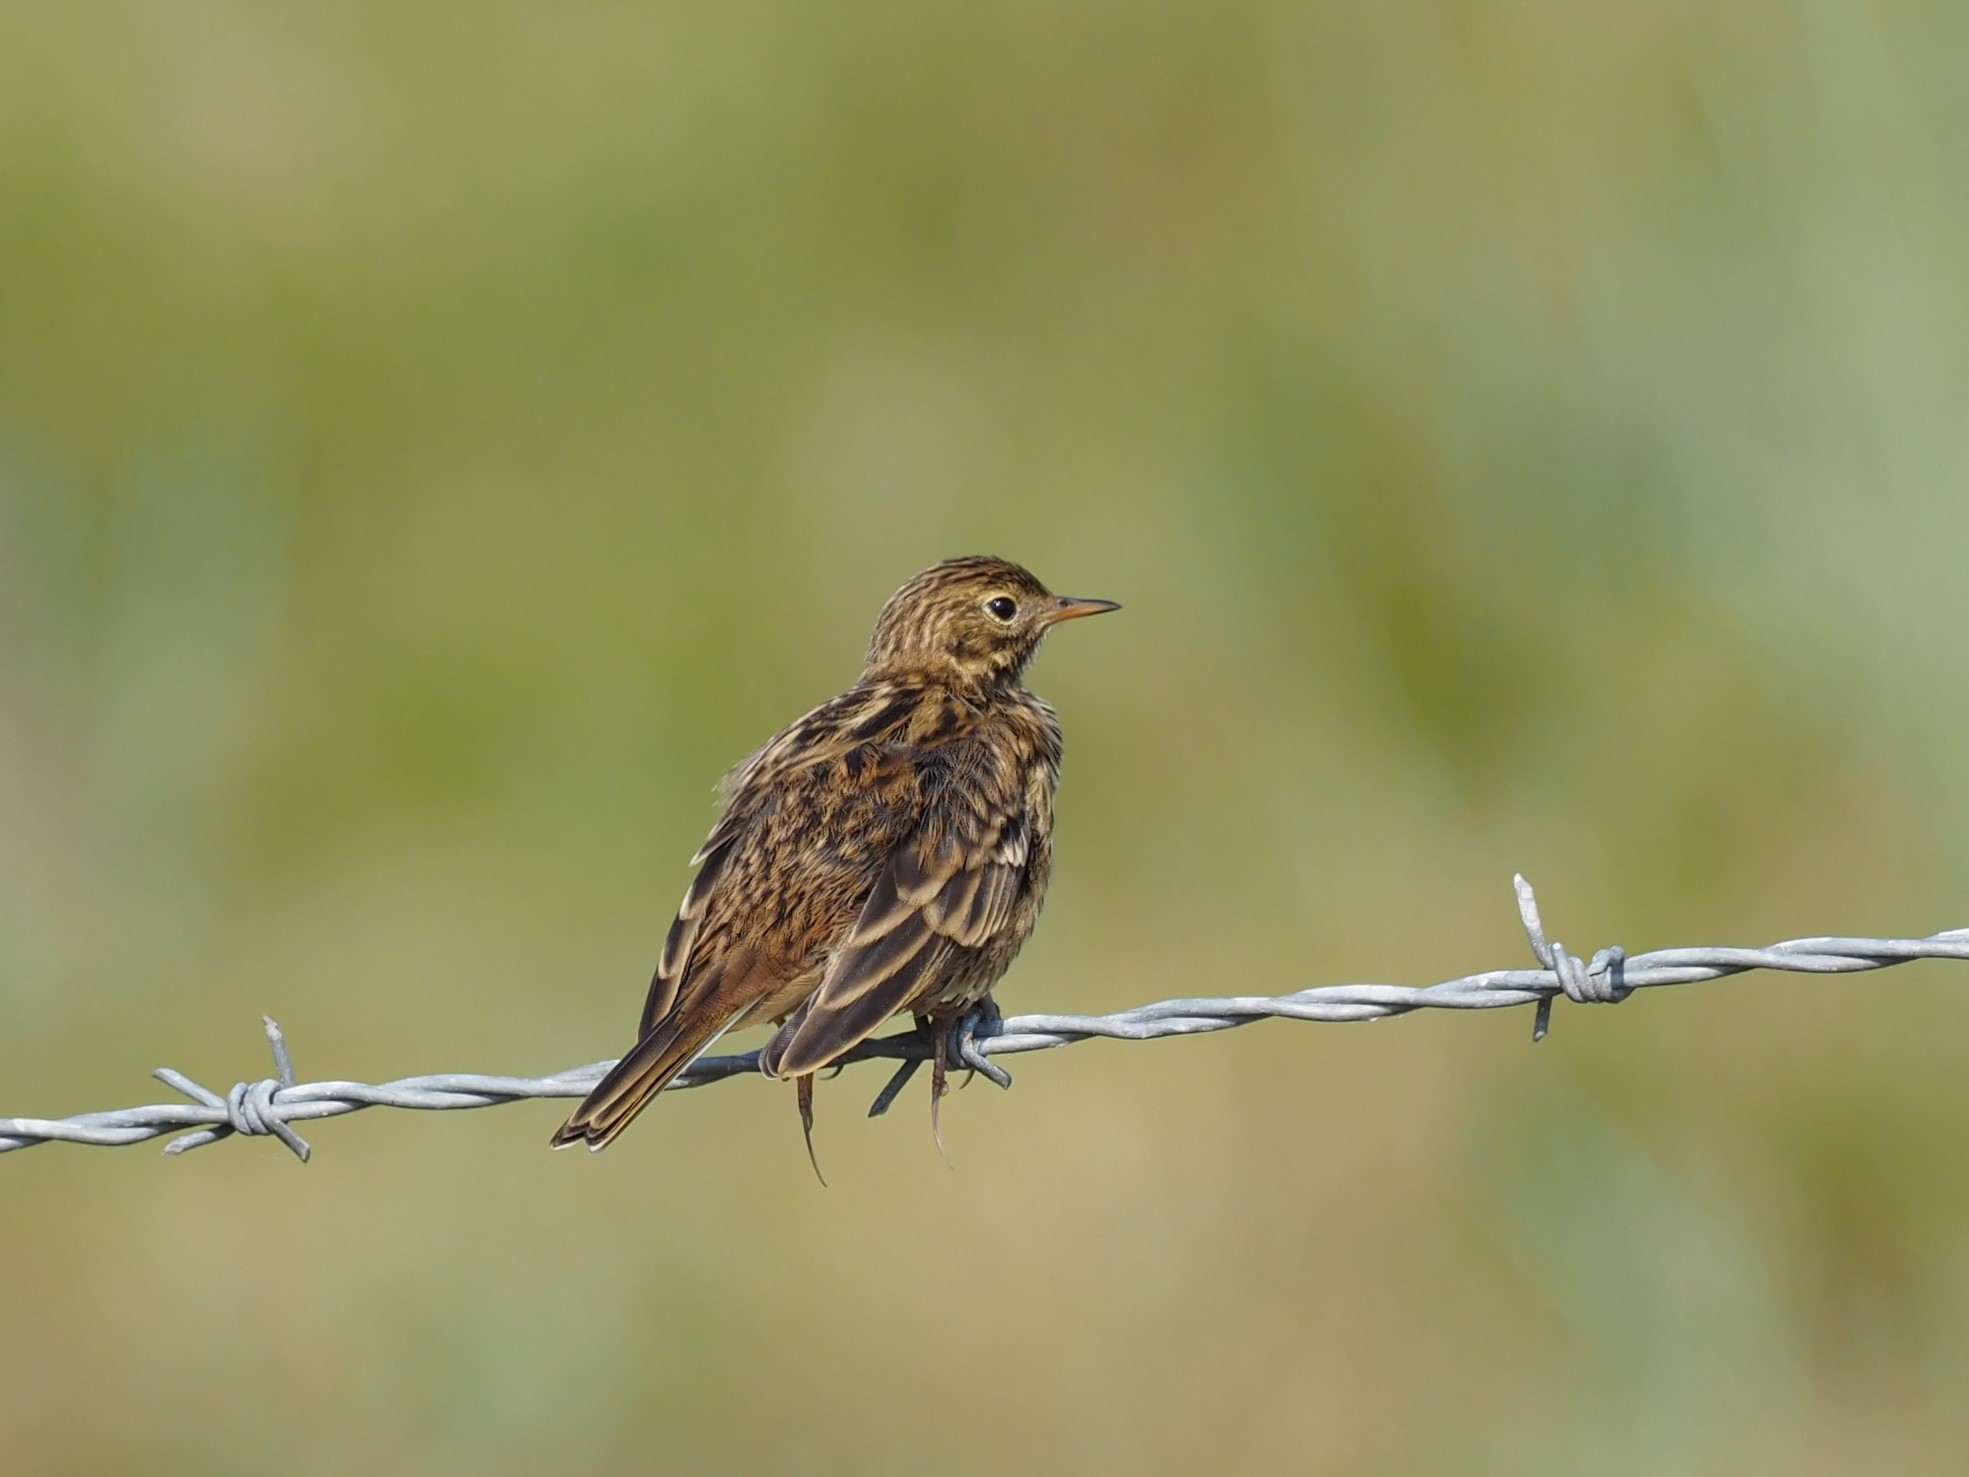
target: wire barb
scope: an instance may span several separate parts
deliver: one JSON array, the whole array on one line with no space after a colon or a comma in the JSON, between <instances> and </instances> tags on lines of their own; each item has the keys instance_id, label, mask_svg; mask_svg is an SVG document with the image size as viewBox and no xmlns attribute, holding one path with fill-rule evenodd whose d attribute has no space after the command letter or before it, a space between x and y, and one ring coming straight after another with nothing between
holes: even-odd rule
<instances>
[{"instance_id":1,"label":"wire barb","mask_svg":"<svg viewBox=\"0 0 1969 1477\"><path fill-rule=\"evenodd\" d=\"M1542 994L1536 1005L1533 1032L1533 1043L1541 1042L1549 1032L1552 1004L1558 992L1578 1004L1601 1003L1618 1004L1632 992L1625 980L1625 951L1617 946L1596 951L1589 964L1568 953L1561 942L1547 942L1533 888L1521 873L1512 878L1522 921L1536 959L1557 978L1558 990Z\"/></svg>"},{"instance_id":2,"label":"wire barb","mask_svg":"<svg viewBox=\"0 0 1969 1477\"><path fill-rule=\"evenodd\" d=\"M303 1164L311 1158L311 1146L285 1122L275 1096L283 1089L296 1088L297 1081L291 1055L283 1033L272 1017L261 1017L274 1060L276 1078L236 1084L224 1098L168 1067L157 1069L152 1075L205 1106L225 1109L226 1121L175 1138L164 1150L166 1156L175 1156L233 1134L277 1136Z\"/></svg>"},{"instance_id":3,"label":"wire barb","mask_svg":"<svg viewBox=\"0 0 1969 1477\"><path fill-rule=\"evenodd\" d=\"M1708 981L1758 970L1811 974L1857 974L1921 959L1969 960L1969 927L1918 938L1814 937L1753 948L1708 947L1655 950L1629 957L1619 948L1601 949L1585 963L1546 936L1531 886L1516 877L1519 917L1540 968L1492 970L1422 987L1361 983L1316 987L1282 995L1162 1000L1103 1016L1033 1014L1005 1019L981 1005L954 1030L955 1063L1009 1086L1009 1076L991 1058L1058 1047L1096 1038L1137 1041L1234 1029L1264 1019L1335 1022L1373 1020L1423 1009L1487 1009L1535 1006L1534 1040L1548 1033L1552 1003L1560 994L1576 1004L1617 1003L1639 989ZM168 1067L153 1074L191 1101L87 1113L63 1119L0 1118L0 1153L55 1141L112 1147L177 1133L165 1153L176 1155L234 1134L277 1137L305 1163L312 1152L292 1124L379 1107L428 1110L467 1109L538 1098L584 1097L613 1062L598 1062L541 1078L441 1073L375 1085L348 1081L298 1083L283 1034L272 1020L263 1017L276 1077L237 1084L223 1097ZM912 1030L867 1040L840 1059L839 1066L877 1058L900 1064L869 1112L880 1115L935 1049L925 1034ZM672 1084L687 1089L758 1071L758 1053L700 1058Z\"/></svg>"}]
</instances>

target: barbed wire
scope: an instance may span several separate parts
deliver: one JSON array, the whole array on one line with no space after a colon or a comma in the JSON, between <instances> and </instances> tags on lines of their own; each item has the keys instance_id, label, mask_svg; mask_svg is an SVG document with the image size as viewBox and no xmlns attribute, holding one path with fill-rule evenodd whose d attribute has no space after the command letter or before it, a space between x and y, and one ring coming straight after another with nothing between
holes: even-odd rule
<instances>
[{"instance_id":1,"label":"barbed wire","mask_svg":"<svg viewBox=\"0 0 1969 1477\"><path fill-rule=\"evenodd\" d=\"M1049 1049L1095 1038L1137 1041L1221 1031L1265 1019L1338 1022L1374 1020L1422 1009L1491 1009L1535 1005L1534 1042L1547 1034L1553 1001L1561 996L1580 1004L1618 1003L1639 989L1702 982L1759 969L1823 975L1864 972L1922 959L1969 960L1969 927L1917 938L1814 937L1757 948L1701 947L1654 950L1629 957L1619 948L1602 949L1585 962L1546 937L1532 888L1521 875L1514 878L1521 920L1540 968L1491 970L1421 987L1366 983L1316 987L1282 995L1169 999L1102 1016L1039 1014L1000 1018L994 1010L965 1020L955 1043L957 1062L1007 1087L1011 1077L989 1058ZM312 1149L291 1125L377 1107L430 1110L478 1108L539 1098L580 1098L615 1064L606 1060L538 1078L475 1074L430 1074L374 1085L350 1081L298 1082L284 1035L272 1019L262 1017L275 1062L275 1077L237 1084L223 1096L166 1066L152 1074L192 1101L78 1114L64 1119L0 1118L0 1153L56 1141L103 1146L131 1144L179 1132L164 1153L175 1155L236 1134L276 1137L305 1163ZM881 1114L934 1049L926 1032L913 1031L872 1039L845 1054L835 1069L870 1058L902 1063L869 1110ZM758 1052L700 1058L671 1085L688 1089L759 1070Z\"/></svg>"}]
</instances>

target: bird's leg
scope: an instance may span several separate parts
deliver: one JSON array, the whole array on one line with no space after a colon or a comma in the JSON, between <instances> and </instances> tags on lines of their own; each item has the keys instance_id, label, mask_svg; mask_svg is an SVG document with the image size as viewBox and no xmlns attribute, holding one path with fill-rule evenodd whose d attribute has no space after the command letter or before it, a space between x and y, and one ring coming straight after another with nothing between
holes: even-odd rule
<instances>
[{"instance_id":1,"label":"bird's leg","mask_svg":"<svg viewBox=\"0 0 1969 1477\"><path fill-rule=\"evenodd\" d=\"M813 1122L814 1074L810 1073L795 1078L797 1102L805 1143L812 1167L822 1186L827 1185L819 1166L812 1136Z\"/></svg>"},{"instance_id":2,"label":"bird's leg","mask_svg":"<svg viewBox=\"0 0 1969 1477\"><path fill-rule=\"evenodd\" d=\"M1012 1077L1007 1071L990 1060L981 1049L979 1043L997 1034L1002 1026L1003 1017L994 999L988 993L958 1020L953 1044L956 1057L967 1067L966 1086L973 1074L981 1074L1002 1089L1011 1087Z\"/></svg>"}]
</instances>

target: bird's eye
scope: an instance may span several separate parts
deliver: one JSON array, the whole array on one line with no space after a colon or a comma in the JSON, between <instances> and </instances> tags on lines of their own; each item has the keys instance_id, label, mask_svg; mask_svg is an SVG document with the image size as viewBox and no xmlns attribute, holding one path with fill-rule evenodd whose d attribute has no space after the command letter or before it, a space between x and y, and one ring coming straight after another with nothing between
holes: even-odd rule
<instances>
[{"instance_id":1,"label":"bird's eye","mask_svg":"<svg viewBox=\"0 0 1969 1477\"><path fill-rule=\"evenodd\" d=\"M1017 606L1014 600L1005 596L999 596L986 601L984 609L997 620L1008 623L1017 615Z\"/></svg>"}]
</instances>

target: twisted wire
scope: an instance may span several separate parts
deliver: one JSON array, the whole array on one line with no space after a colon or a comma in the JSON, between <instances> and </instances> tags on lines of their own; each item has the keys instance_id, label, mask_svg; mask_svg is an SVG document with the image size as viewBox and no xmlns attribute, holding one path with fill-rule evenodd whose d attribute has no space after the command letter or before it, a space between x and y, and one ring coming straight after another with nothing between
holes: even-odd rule
<instances>
[{"instance_id":1,"label":"twisted wire","mask_svg":"<svg viewBox=\"0 0 1969 1477\"><path fill-rule=\"evenodd\" d=\"M1969 927L1918 938L1812 937L1759 948L1705 947L1661 949L1630 956L1618 948L1601 949L1584 962L1546 935L1532 888L1521 876L1514 878L1520 916L1539 968L1490 970L1421 987L1366 983L1321 986L1275 996L1206 997L1163 1000L1107 1015L1031 1014L1000 1019L995 1014L966 1020L956 1043L957 1061L1006 1087L1010 1076L989 1058L1049 1049L1095 1038L1138 1041L1231 1029L1265 1019L1341 1022L1380 1019L1422 1009L1491 1009L1535 1005L1534 1041L1546 1036L1554 1001L1561 996L1577 1004L1615 1004L1641 989L1706 981L1757 970L1815 974L1855 974L1922 959L1969 960ZM347 1081L299 1082L281 1028L263 1017L276 1073L219 1094L167 1066L152 1074L192 1101L85 1113L61 1119L0 1118L0 1153L55 1141L113 1147L176 1133L165 1154L179 1154L233 1135L276 1137L304 1163L312 1150L292 1124L378 1107L430 1110L477 1108L530 1099L583 1097L614 1063L606 1060L538 1078L477 1074L429 1074L376 1085ZM905 1032L866 1041L842 1057L839 1067L870 1059L896 1059L901 1065L870 1111L883 1112L933 1048L926 1033ZM759 1070L756 1052L700 1058L675 1081L674 1088L692 1088Z\"/></svg>"}]
</instances>

